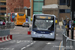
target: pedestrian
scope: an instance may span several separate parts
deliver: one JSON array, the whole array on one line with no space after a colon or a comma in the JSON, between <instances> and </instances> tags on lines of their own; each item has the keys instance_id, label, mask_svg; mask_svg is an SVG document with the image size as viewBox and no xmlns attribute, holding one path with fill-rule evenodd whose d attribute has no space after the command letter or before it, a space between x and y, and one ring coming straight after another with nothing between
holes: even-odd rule
<instances>
[{"instance_id":1,"label":"pedestrian","mask_svg":"<svg viewBox=\"0 0 75 50\"><path fill-rule=\"evenodd\" d=\"M69 37L69 21L70 21L68 17L67 20L67 30L66 28L67 32L67 36Z\"/></svg>"},{"instance_id":2,"label":"pedestrian","mask_svg":"<svg viewBox=\"0 0 75 50\"><path fill-rule=\"evenodd\" d=\"M64 26L66 26L66 20L64 20L63 23Z\"/></svg>"}]
</instances>

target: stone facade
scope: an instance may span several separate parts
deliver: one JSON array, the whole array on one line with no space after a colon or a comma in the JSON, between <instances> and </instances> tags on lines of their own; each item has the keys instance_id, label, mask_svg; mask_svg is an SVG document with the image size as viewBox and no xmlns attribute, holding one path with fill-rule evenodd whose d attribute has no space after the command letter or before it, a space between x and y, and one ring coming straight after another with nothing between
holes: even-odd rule
<instances>
[{"instance_id":1,"label":"stone facade","mask_svg":"<svg viewBox=\"0 0 75 50\"><path fill-rule=\"evenodd\" d=\"M58 4L58 0L45 0L45 5L56 4Z\"/></svg>"}]
</instances>

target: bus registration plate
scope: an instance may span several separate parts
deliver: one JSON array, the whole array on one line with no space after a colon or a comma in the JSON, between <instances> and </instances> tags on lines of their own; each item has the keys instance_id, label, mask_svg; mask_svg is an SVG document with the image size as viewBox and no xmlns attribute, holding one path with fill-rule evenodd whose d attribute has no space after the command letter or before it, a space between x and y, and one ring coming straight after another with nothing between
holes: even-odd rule
<instances>
[{"instance_id":1,"label":"bus registration plate","mask_svg":"<svg viewBox=\"0 0 75 50\"><path fill-rule=\"evenodd\" d=\"M44 38L46 37L42 35L42 36L39 37Z\"/></svg>"}]
</instances>

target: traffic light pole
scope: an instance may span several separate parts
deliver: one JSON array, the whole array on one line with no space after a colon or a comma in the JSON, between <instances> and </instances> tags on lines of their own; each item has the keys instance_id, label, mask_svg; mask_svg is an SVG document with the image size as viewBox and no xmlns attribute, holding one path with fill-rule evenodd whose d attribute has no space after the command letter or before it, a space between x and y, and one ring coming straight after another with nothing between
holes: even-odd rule
<instances>
[{"instance_id":1,"label":"traffic light pole","mask_svg":"<svg viewBox=\"0 0 75 50\"><path fill-rule=\"evenodd\" d=\"M71 39L74 39L73 33L74 35L74 29L72 28L74 28L73 24L73 20L74 12L72 10L71 15Z\"/></svg>"},{"instance_id":2,"label":"traffic light pole","mask_svg":"<svg viewBox=\"0 0 75 50\"><path fill-rule=\"evenodd\" d=\"M74 39L74 15L73 4L73 0L71 0L71 4L70 2L71 6L71 39Z\"/></svg>"}]
</instances>

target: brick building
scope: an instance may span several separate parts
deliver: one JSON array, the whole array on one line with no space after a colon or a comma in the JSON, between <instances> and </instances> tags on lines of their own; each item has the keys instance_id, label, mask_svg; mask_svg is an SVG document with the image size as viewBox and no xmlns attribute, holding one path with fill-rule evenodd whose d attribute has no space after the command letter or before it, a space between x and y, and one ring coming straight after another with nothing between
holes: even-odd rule
<instances>
[{"instance_id":1,"label":"brick building","mask_svg":"<svg viewBox=\"0 0 75 50\"><path fill-rule=\"evenodd\" d=\"M26 7L25 6L29 8L30 6L30 0L24 0L23 4L24 3L25 4L22 6Z\"/></svg>"},{"instance_id":2,"label":"brick building","mask_svg":"<svg viewBox=\"0 0 75 50\"><path fill-rule=\"evenodd\" d=\"M12 12L19 12L20 11L24 12L24 8L25 6L29 8L30 6L30 0L9 0L5 1L7 2L6 6L7 4L7 12L6 10L7 13Z\"/></svg>"},{"instance_id":3,"label":"brick building","mask_svg":"<svg viewBox=\"0 0 75 50\"><path fill-rule=\"evenodd\" d=\"M6 13L7 11L7 13L14 12L14 9L17 8L23 8L23 0L6 0L7 5L6 3L7 9Z\"/></svg>"}]
</instances>

